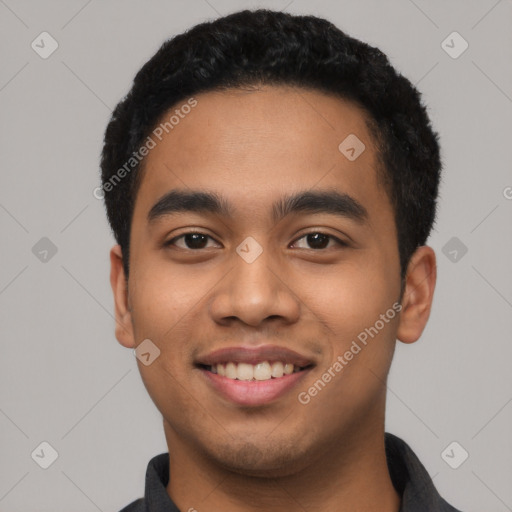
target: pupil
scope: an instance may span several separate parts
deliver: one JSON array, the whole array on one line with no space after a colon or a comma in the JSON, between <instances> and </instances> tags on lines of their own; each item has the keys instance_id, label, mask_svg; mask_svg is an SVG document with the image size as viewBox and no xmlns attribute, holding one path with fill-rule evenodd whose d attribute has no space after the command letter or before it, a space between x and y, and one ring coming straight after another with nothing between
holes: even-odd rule
<instances>
[{"instance_id":1,"label":"pupil","mask_svg":"<svg viewBox=\"0 0 512 512\"><path fill-rule=\"evenodd\" d=\"M206 240L206 236L198 233L191 233L185 235L185 240L186 244L189 248L193 248L198 249L202 248L205 244L200 241L197 243L200 238L202 238L204 243Z\"/></svg>"},{"instance_id":2,"label":"pupil","mask_svg":"<svg viewBox=\"0 0 512 512\"><path fill-rule=\"evenodd\" d=\"M308 234L307 237L308 244L314 248L323 248L327 246L329 239L328 241L329 236L319 233L315 233L313 234ZM318 243L318 240L320 240L320 243Z\"/></svg>"}]
</instances>

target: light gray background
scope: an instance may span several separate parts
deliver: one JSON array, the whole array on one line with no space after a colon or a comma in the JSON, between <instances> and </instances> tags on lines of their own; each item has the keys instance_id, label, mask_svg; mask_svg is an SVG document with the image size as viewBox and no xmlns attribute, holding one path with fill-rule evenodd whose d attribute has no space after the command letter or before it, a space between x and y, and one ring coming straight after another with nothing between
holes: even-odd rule
<instances>
[{"instance_id":1,"label":"light gray background","mask_svg":"<svg viewBox=\"0 0 512 512\"><path fill-rule=\"evenodd\" d=\"M386 429L402 437L413 447L444 497L462 511L501 512L512 509L512 380L510 376L512 312L512 199L511 151L512 139L512 4L511 0L451 1L367 0L279 1L188 0L184 1L0 0L0 129L1 161L0 214L1 231L0 292L1 345L0 366L0 511L5 512L116 511L143 494L145 470L150 457L167 450L160 416L143 386L132 351L119 345L114 336L113 301L110 288L108 252L113 243L101 202L91 193L99 183L99 159L104 131L112 110L129 88L134 75L166 39L199 22L240 9L261 6L326 17L348 33L381 48L400 71L419 87L441 139L444 167L438 222L430 242L438 254L438 281L431 320L420 342L407 346L399 342L390 377ZM57 40L60 47L45 61L34 52L30 43L45 30ZM41 469L30 456L43 440L51 444L60 455L48 469ZM456 470L447 465L440 454L454 440L469 452L469 458ZM457 60L450 57L440 43L455 30L470 44ZM59 250L46 263L39 260L31 249L42 237L48 237ZM455 235L468 248L468 252L455 263L442 253L443 246Z\"/></svg>"}]
</instances>

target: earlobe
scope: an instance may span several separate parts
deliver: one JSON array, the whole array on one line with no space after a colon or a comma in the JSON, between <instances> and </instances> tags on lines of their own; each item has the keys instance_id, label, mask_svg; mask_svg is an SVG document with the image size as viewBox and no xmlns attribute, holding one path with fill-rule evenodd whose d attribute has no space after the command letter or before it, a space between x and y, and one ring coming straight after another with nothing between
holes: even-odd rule
<instances>
[{"instance_id":1,"label":"earlobe","mask_svg":"<svg viewBox=\"0 0 512 512\"><path fill-rule=\"evenodd\" d=\"M135 343L129 301L127 286L127 282L124 271L123 264L123 258L120 245L115 245L110 252L111 271L110 272L110 281L114 297L116 326L115 327L115 334L119 343L125 347L130 348L135 348Z\"/></svg>"},{"instance_id":2,"label":"earlobe","mask_svg":"<svg viewBox=\"0 0 512 512\"><path fill-rule=\"evenodd\" d=\"M405 288L402 303L402 309L397 334L397 338L404 343L412 343L418 340L425 327L430 315L437 275L436 268L436 258L434 250L428 246L421 246L415 251L410 260L407 271Z\"/></svg>"}]
</instances>

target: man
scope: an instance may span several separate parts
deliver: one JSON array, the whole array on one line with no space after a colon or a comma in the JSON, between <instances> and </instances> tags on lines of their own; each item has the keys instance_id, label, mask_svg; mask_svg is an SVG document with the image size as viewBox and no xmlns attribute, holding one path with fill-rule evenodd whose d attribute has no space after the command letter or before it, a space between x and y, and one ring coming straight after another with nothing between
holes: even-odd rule
<instances>
[{"instance_id":1,"label":"man","mask_svg":"<svg viewBox=\"0 0 512 512\"><path fill-rule=\"evenodd\" d=\"M106 131L102 160L102 185L109 220L118 244L111 251L111 282L115 300L116 336L121 345L135 350L143 382L162 416L168 451L153 458L147 468L145 496L124 508L122 512L287 510L408 512L456 510L440 497L421 463L406 443L384 430L386 382L397 339L408 344L418 340L429 318L436 278L435 253L425 244L433 224L441 167L438 142L416 89L391 67L386 57L377 49L347 36L326 20L263 10L239 12L195 27L165 43L137 74L131 91L117 107Z\"/></svg>"}]
</instances>

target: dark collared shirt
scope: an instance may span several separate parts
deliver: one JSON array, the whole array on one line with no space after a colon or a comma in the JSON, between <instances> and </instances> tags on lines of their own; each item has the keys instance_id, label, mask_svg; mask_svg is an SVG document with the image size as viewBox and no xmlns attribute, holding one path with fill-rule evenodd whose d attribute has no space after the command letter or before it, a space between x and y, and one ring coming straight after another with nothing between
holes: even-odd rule
<instances>
[{"instance_id":1,"label":"dark collared shirt","mask_svg":"<svg viewBox=\"0 0 512 512\"><path fill-rule=\"evenodd\" d=\"M385 433L385 445L387 461L391 479L394 486L401 497L401 506L399 512L460 512L445 501L439 494L435 488L428 473L412 450L403 440L392 434ZM163 453L151 459L147 467L144 498L140 498L121 510L120 512L180 512L167 493L166 489L169 479L169 453Z\"/></svg>"}]
</instances>

